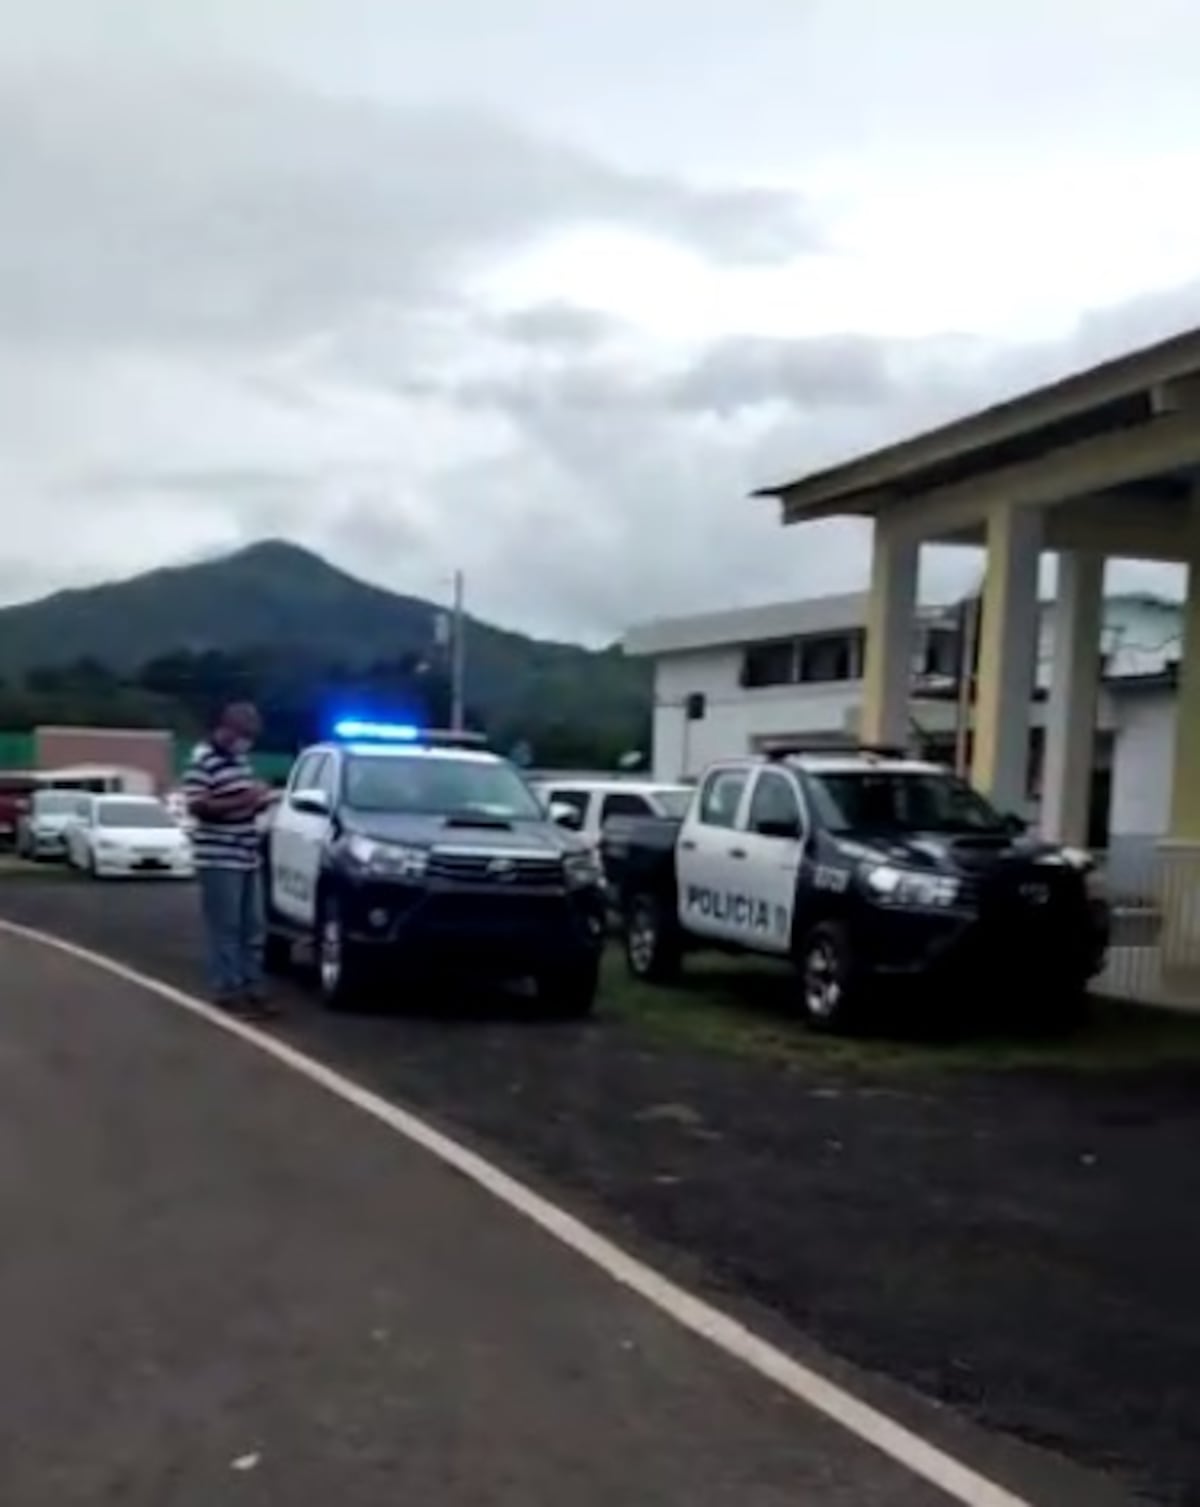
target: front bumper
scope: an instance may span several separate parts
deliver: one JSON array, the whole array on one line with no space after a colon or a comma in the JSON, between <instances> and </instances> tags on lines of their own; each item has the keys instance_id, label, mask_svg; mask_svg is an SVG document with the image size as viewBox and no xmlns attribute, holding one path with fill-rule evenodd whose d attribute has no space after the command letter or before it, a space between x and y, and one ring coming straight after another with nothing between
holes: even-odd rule
<instances>
[{"instance_id":1,"label":"front bumper","mask_svg":"<svg viewBox=\"0 0 1200 1507\"><path fill-rule=\"evenodd\" d=\"M66 837L63 833L47 832L34 832L29 835L27 849L30 855L38 859L65 858L67 853Z\"/></svg>"},{"instance_id":2,"label":"front bumper","mask_svg":"<svg viewBox=\"0 0 1200 1507\"><path fill-rule=\"evenodd\" d=\"M1089 899L1075 906L1054 907L1044 913L910 912L880 910L870 923L870 942L858 950L865 972L880 979L917 979L930 982L1008 987L1037 979L1070 985L1085 984L1104 967L1110 932L1109 909L1103 901Z\"/></svg>"},{"instance_id":3,"label":"front bumper","mask_svg":"<svg viewBox=\"0 0 1200 1507\"><path fill-rule=\"evenodd\" d=\"M195 872L193 859L190 854L150 858L133 854L96 854L93 871L100 877L159 878L192 878Z\"/></svg>"},{"instance_id":4,"label":"front bumper","mask_svg":"<svg viewBox=\"0 0 1200 1507\"><path fill-rule=\"evenodd\" d=\"M346 941L379 953L456 970L516 976L556 967L568 967L597 959L605 941L607 907L600 887L577 890L425 883L413 884L369 878L341 878L338 889Z\"/></svg>"}]
</instances>

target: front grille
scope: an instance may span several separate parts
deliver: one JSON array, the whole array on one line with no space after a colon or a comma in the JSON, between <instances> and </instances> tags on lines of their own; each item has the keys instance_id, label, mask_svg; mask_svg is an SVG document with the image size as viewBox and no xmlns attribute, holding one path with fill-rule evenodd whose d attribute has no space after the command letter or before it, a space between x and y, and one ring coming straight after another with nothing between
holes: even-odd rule
<instances>
[{"instance_id":1,"label":"front grille","mask_svg":"<svg viewBox=\"0 0 1200 1507\"><path fill-rule=\"evenodd\" d=\"M1082 888L1077 875L1047 866L1022 866L1011 871L1001 872L980 886L980 897L984 910L993 917L1033 922L1062 920L1065 913L1078 908L1082 898Z\"/></svg>"},{"instance_id":2,"label":"front grille","mask_svg":"<svg viewBox=\"0 0 1200 1507\"><path fill-rule=\"evenodd\" d=\"M562 859L552 855L509 855L502 853L469 853L434 850L430 856L427 873L430 879L442 883L494 887L498 888L547 889L560 887L563 881Z\"/></svg>"}]
</instances>

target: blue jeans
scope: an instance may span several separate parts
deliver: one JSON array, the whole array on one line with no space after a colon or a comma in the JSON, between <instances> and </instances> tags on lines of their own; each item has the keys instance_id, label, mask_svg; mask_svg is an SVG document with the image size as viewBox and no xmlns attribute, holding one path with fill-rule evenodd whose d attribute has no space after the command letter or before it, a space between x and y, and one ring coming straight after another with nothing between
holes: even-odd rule
<instances>
[{"instance_id":1,"label":"blue jeans","mask_svg":"<svg viewBox=\"0 0 1200 1507\"><path fill-rule=\"evenodd\" d=\"M263 974L262 963L265 929L261 873L257 870L202 866L197 869L201 898L210 985L219 998L230 998L256 992L261 988Z\"/></svg>"}]
</instances>

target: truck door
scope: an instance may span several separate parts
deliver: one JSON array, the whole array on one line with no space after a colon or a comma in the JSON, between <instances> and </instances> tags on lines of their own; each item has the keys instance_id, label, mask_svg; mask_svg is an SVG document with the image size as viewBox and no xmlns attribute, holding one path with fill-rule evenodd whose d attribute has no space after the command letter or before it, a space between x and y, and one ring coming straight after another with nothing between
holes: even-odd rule
<instances>
[{"instance_id":1,"label":"truck door","mask_svg":"<svg viewBox=\"0 0 1200 1507\"><path fill-rule=\"evenodd\" d=\"M293 828L295 839L297 918L306 925L315 924L317 911L318 889L323 859L330 833L339 785L339 760L333 752L319 754L316 766L309 776L311 783L309 790L324 795L326 811L298 813L298 825Z\"/></svg>"},{"instance_id":2,"label":"truck door","mask_svg":"<svg viewBox=\"0 0 1200 1507\"><path fill-rule=\"evenodd\" d=\"M745 823L745 837L747 885L752 901L745 944L758 950L786 954L790 951L797 896L798 880L807 834L801 795L795 777L785 769L764 767L755 776Z\"/></svg>"},{"instance_id":3,"label":"truck door","mask_svg":"<svg viewBox=\"0 0 1200 1507\"><path fill-rule=\"evenodd\" d=\"M307 922L313 919L316 876L310 852L319 829L323 837L329 820L296 809L296 795L318 789L322 770L328 759L322 751L312 751L301 756L294 769L286 792L271 829L269 844L269 872L270 904L280 915L294 922Z\"/></svg>"},{"instance_id":4,"label":"truck door","mask_svg":"<svg viewBox=\"0 0 1200 1507\"><path fill-rule=\"evenodd\" d=\"M706 776L679 834L676 859L679 921L684 929L698 936L727 941L737 940L740 934L737 916L744 902L745 834L737 828L748 793L750 769L744 765L715 766Z\"/></svg>"}]
</instances>

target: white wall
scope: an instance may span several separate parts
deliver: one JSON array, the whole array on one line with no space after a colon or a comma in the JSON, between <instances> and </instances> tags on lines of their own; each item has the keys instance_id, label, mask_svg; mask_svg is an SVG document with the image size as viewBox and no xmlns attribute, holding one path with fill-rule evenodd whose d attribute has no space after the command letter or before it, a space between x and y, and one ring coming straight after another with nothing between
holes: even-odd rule
<instances>
[{"instance_id":1,"label":"white wall","mask_svg":"<svg viewBox=\"0 0 1200 1507\"><path fill-rule=\"evenodd\" d=\"M668 780L698 775L712 760L748 752L759 736L848 732L848 721L861 703L860 681L747 689L739 684L743 652L740 647L702 650L665 656L655 661L654 778ZM699 693L706 697L706 715L701 721L686 723L684 706L688 696Z\"/></svg>"},{"instance_id":2,"label":"white wall","mask_svg":"<svg viewBox=\"0 0 1200 1507\"><path fill-rule=\"evenodd\" d=\"M1174 761L1175 713L1175 691L1165 688L1127 691L1112 696L1116 726L1114 732L1109 847L1109 880L1115 892L1138 892L1154 883L1156 845L1168 828Z\"/></svg>"},{"instance_id":3,"label":"white wall","mask_svg":"<svg viewBox=\"0 0 1200 1507\"><path fill-rule=\"evenodd\" d=\"M1111 828L1115 833L1162 835L1167 830L1174 762L1175 691L1165 688L1114 695L1116 722L1113 761Z\"/></svg>"}]
</instances>

